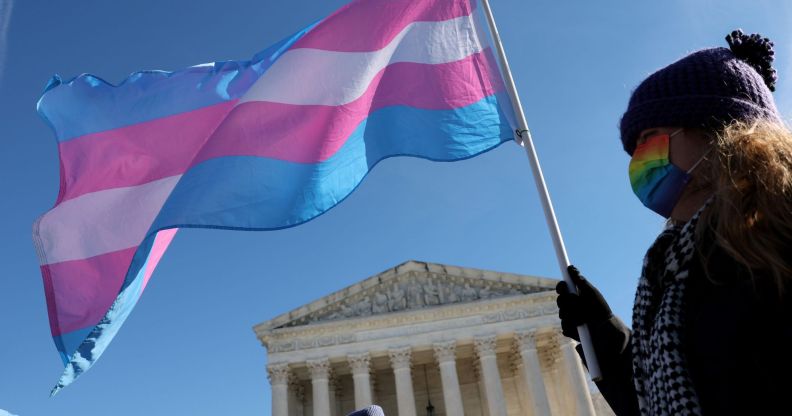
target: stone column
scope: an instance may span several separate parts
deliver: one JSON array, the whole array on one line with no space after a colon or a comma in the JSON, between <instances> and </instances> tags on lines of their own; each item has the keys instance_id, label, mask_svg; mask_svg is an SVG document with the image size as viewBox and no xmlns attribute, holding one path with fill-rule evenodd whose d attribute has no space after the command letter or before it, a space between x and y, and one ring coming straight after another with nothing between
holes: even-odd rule
<instances>
[{"instance_id":1,"label":"stone column","mask_svg":"<svg viewBox=\"0 0 792 416\"><path fill-rule=\"evenodd\" d=\"M561 353L565 374L575 398L575 402L578 416L595 416L594 408L584 369L580 358L574 349L575 341L563 336L559 329L556 329L554 334L560 345Z\"/></svg>"},{"instance_id":2,"label":"stone column","mask_svg":"<svg viewBox=\"0 0 792 416\"><path fill-rule=\"evenodd\" d=\"M533 409L533 414L540 415L550 415L551 413L545 385L541 370L539 358L536 347L536 330L529 330L515 333L515 345L522 361L522 374L525 385L528 391L526 392Z\"/></svg>"},{"instance_id":3,"label":"stone column","mask_svg":"<svg viewBox=\"0 0 792 416\"><path fill-rule=\"evenodd\" d=\"M484 382L488 408L490 416L507 416L505 402L505 398L498 368L496 356L496 335L490 335L492 336L478 337L474 339L474 346L479 359L482 377Z\"/></svg>"},{"instance_id":4,"label":"stone column","mask_svg":"<svg viewBox=\"0 0 792 416\"><path fill-rule=\"evenodd\" d=\"M310 373L312 385L313 411L313 416L330 416L329 380L330 376L330 364L328 358L312 360L306 362L308 368Z\"/></svg>"},{"instance_id":5,"label":"stone column","mask_svg":"<svg viewBox=\"0 0 792 416\"><path fill-rule=\"evenodd\" d=\"M481 416L490 416L489 411L483 377L480 362L474 355L474 358L472 364L474 374L476 382L476 386L480 402L481 410Z\"/></svg>"},{"instance_id":6,"label":"stone column","mask_svg":"<svg viewBox=\"0 0 792 416\"><path fill-rule=\"evenodd\" d=\"M433 346L435 357L440 368L443 392L445 406L447 415L464 415L462 397L456 367L456 362L455 351L456 341L451 341L436 343Z\"/></svg>"},{"instance_id":7,"label":"stone column","mask_svg":"<svg viewBox=\"0 0 792 416\"><path fill-rule=\"evenodd\" d=\"M334 375L331 371L329 382L329 394L330 412L330 416L339 416L339 403L338 399L341 394L341 386L338 379Z\"/></svg>"},{"instance_id":8,"label":"stone column","mask_svg":"<svg viewBox=\"0 0 792 416\"><path fill-rule=\"evenodd\" d=\"M268 377L271 385L272 401L272 416L288 416L288 392L289 374L290 376L289 368L287 363L279 363L277 364L270 364L268 367Z\"/></svg>"},{"instance_id":9,"label":"stone column","mask_svg":"<svg viewBox=\"0 0 792 416\"><path fill-rule=\"evenodd\" d=\"M351 369L354 383L354 400L356 409L361 409L373 404L372 397L372 392L370 374L370 356L368 352L363 353L347 355L347 359Z\"/></svg>"},{"instance_id":10,"label":"stone column","mask_svg":"<svg viewBox=\"0 0 792 416\"><path fill-rule=\"evenodd\" d=\"M396 388L398 416L416 416L416 411L411 371L411 347L404 347L397 349L393 349L389 351L390 360L394 372Z\"/></svg>"},{"instance_id":11,"label":"stone column","mask_svg":"<svg viewBox=\"0 0 792 416\"><path fill-rule=\"evenodd\" d=\"M305 416L305 388L302 382L297 378L292 371L289 383L289 400L288 408L290 416Z\"/></svg>"}]
</instances>

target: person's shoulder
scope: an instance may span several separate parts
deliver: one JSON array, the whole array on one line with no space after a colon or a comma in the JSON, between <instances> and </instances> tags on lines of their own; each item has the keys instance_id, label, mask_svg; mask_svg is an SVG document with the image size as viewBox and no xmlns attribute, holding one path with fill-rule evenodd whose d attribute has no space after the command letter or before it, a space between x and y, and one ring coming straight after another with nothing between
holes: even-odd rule
<instances>
[{"instance_id":1,"label":"person's shoulder","mask_svg":"<svg viewBox=\"0 0 792 416\"><path fill-rule=\"evenodd\" d=\"M705 241L697 246L693 263L690 269L690 274L694 276L695 280L704 283L708 282L711 286L727 286L736 285L741 286L746 284L751 278L752 272L732 256L721 246L711 241Z\"/></svg>"},{"instance_id":2,"label":"person's shoulder","mask_svg":"<svg viewBox=\"0 0 792 416\"><path fill-rule=\"evenodd\" d=\"M777 312L785 312L792 321L792 284L787 289L785 294L781 292L776 281L768 271L762 270L750 269L741 263L720 246L713 244L698 253L698 258L690 269L690 281L693 295L702 298L716 298L720 302L734 307L749 306L760 311Z\"/></svg>"}]
</instances>

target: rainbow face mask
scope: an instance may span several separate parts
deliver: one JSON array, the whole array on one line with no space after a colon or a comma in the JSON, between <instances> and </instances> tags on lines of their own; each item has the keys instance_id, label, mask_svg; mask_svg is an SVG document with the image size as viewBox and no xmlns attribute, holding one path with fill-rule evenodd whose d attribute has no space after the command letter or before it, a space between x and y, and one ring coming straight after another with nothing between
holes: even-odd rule
<instances>
[{"instance_id":1,"label":"rainbow face mask","mask_svg":"<svg viewBox=\"0 0 792 416\"><path fill-rule=\"evenodd\" d=\"M691 179L690 173L704 157L686 172L669 162L670 138L682 130L678 130L673 133L653 136L649 138L643 143L636 147L629 165L629 176L633 191L644 205L662 216L668 218L679 199L684 189Z\"/></svg>"}]
</instances>

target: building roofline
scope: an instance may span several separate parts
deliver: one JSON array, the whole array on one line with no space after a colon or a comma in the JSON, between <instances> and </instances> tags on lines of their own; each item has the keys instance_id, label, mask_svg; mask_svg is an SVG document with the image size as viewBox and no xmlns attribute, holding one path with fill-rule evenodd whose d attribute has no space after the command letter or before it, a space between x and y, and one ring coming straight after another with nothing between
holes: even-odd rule
<instances>
[{"instance_id":1,"label":"building roofline","mask_svg":"<svg viewBox=\"0 0 792 416\"><path fill-rule=\"evenodd\" d=\"M413 272L442 273L454 277L469 278L477 278L494 282L517 284L544 287L549 291L554 290L559 280L548 278L472 268L447 265L412 260L408 260L396 266L306 304L253 326L253 330L257 333L281 327L315 312L376 286L381 285L408 273Z\"/></svg>"}]
</instances>

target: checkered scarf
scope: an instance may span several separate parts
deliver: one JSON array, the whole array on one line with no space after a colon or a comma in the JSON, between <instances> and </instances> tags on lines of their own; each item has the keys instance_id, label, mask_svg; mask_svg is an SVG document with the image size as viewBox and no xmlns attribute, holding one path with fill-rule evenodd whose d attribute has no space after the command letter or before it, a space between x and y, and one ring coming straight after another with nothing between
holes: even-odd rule
<instances>
[{"instance_id":1,"label":"checkered scarf","mask_svg":"<svg viewBox=\"0 0 792 416\"><path fill-rule=\"evenodd\" d=\"M641 413L645 415L701 415L702 411L686 364L684 330L686 324L685 303L685 291L690 264L694 253L694 232L701 213L709 204L705 204L686 224L667 228L661 233L646 255L633 309L633 322L632 343L634 380Z\"/></svg>"}]
</instances>

